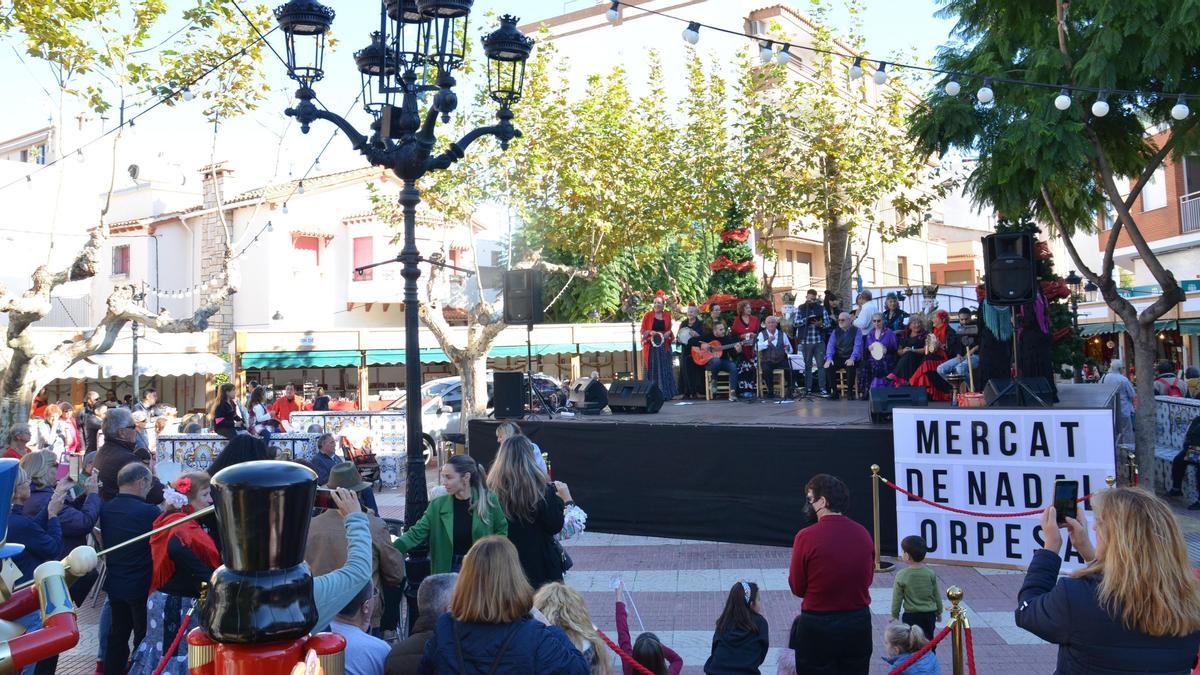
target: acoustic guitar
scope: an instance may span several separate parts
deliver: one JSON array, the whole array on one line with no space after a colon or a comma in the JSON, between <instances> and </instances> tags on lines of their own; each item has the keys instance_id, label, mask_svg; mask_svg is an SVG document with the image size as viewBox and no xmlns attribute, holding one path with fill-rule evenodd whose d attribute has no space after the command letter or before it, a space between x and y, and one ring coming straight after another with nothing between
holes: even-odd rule
<instances>
[{"instance_id":1,"label":"acoustic guitar","mask_svg":"<svg viewBox=\"0 0 1200 675\"><path fill-rule=\"evenodd\" d=\"M719 340L713 340L706 343L704 342L692 347L692 360L699 366L704 366L713 359L719 357L725 349L740 348L751 342L746 340L723 345Z\"/></svg>"}]
</instances>

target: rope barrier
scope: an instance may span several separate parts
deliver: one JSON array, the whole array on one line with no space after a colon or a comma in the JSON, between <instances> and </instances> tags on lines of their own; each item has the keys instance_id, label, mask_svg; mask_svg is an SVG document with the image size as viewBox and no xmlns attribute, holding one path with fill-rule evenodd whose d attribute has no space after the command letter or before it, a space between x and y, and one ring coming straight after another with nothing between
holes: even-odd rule
<instances>
[{"instance_id":1,"label":"rope barrier","mask_svg":"<svg viewBox=\"0 0 1200 675\"><path fill-rule=\"evenodd\" d=\"M944 627L939 633L922 648L909 657L908 659L890 671L887 675L898 675L902 673L930 651L951 632L954 623L952 622Z\"/></svg>"},{"instance_id":2,"label":"rope barrier","mask_svg":"<svg viewBox=\"0 0 1200 675\"><path fill-rule=\"evenodd\" d=\"M643 665L634 660L633 657L622 650L615 644L611 640L605 633L597 629L596 632L604 641L620 658L625 664L629 666L636 672L642 675L654 675L654 673Z\"/></svg>"},{"instance_id":3,"label":"rope barrier","mask_svg":"<svg viewBox=\"0 0 1200 675\"><path fill-rule=\"evenodd\" d=\"M976 668L973 651L972 631L969 625L964 627L965 651L968 671L969 675L976 675Z\"/></svg>"},{"instance_id":4,"label":"rope barrier","mask_svg":"<svg viewBox=\"0 0 1200 675\"><path fill-rule=\"evenodd\" d=\"M940 509L964 515L989 518L1008 518L1038 515L1044 512L1045 508L1019 512L1007 513L988 513L972 511L934 502L911 492L895 484L880 475L879 480L892 489L920 502ZM1092 498L1094 493L1077 498L1076 503L1082 503Z\"/></svg>"},{"instance_id":5,"label":"rope barrier","mask_svg":"<svg viewBox=\"0 0 1200 675\"><path fill-rule=\"evenodd\" d=\"M161 675L171 659L175 656L175 653L189 626L191 618L199 602L197 600L187 612L169 648L163 653L163 657L154 671L152 675Z\"/></svg>"}]
</instances>

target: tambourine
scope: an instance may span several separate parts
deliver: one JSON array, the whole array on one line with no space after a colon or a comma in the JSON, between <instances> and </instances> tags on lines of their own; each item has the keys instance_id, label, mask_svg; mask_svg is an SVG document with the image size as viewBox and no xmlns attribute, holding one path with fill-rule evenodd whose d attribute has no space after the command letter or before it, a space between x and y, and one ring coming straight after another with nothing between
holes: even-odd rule
<instances>
[{"instance_id":1,"label":"tambourine","mask_svg":"<svg viewBox=\"0 0 1200 675\"><path fill-rule=\"evenodd\" d=\"M676 341L682 344L688 344L693 338L698 337L698 333L693 329L686 326L681 327L676 337Z\"/></svg>"},{"instance_id":2,"label":"tambourine","mask_svg":"<svg viewBox=\"0 0 1200 675\"><path fill-rule=\"evenodd\" d=\"M652 347L661 347L664 343L664 336L662 332L655 331L651 332L649 341Z\"/></svg>"},{"instance_id":3,"label":"tambourine","mask_svg":"<svg viewBox=\"0 0 1200 675\"><path fill-rule=\"evenodd\" d=\"M931 354L940 348L940 343L936 335L932 332L927 335L926 342L926 353Z\"/></svg>"},{"instance_id":4,"label":"tambourine","mask_svg":"<svg viewBox=\"0 0 1200 675\"><path fill-rule=\"evenodd\" d=\"M886 354L886 347L880 342L875 342L870 345L868 350L872 358L877 361L883 360Z\"/></svg>"}]
</instances>

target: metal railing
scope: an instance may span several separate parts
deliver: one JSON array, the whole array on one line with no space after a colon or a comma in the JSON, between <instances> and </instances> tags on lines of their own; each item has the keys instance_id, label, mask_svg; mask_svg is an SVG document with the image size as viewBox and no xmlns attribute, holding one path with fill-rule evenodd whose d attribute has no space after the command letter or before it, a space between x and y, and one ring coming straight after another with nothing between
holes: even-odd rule
<instances>
[{"instance_id":1,"label":"metal railing","mask_svg":"<svg viewBox=\"0 0 1200 675\"><path fill-rule=\"evenodd\" d=\"M1179 202L1180 208L1180 216L1182 233L1187 233L1200 231L1200 192L1194 192L1180 198Z\"/></svg>"}]
</instances>

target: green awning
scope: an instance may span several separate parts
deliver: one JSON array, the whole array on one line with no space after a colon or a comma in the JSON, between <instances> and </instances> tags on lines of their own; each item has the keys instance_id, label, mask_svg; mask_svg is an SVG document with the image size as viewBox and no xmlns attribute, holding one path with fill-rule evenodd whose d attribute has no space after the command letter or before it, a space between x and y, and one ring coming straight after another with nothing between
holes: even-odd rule
<instances>
[{"instance_id":1,"label":"green awning","mask_svg":"<svg viewBox=\"0 0 1200 675\"><path fill-rule=\"evenodd\" d=\"M404 364L405 350L401 349L391 350L367 350L367 365L374 366ZM573 343L552 343L548 344L532 345L532 354L536 356L554 354L575 353L577 345ZM493 346L488 353L488 358L521 358L527 356L527 347L523 345L514 345L510 346ZM421 363L449 362L449 358L441 349L427 348L421 350ZM622 343L594 343L593 348L581 349L579 351L615 351L623 349Z\"/></svg>"},{"instance_id":2,"label":"green awning","mask_svg":"<svg viewBox=\"0 0 1200 675\"><path fill-rule=\"evenodd\" d=\"M633 348L631 341L625 341L623 342L609 342L587 343L579 343L578 348L579 353L596 352L616 352L629 351Z\"/></svg>"},{"instance_id":3,"label":"green awning","mask_svg":"<svg viewBox=\"0 0 1200 675\"><path fill-rule=\"evenodd\" d=\"M367 350L366 360L367 366L401 365L405 363L405 349L400 349ZM420 351L422 363L448 362L449 358L441 349L427 348Z\"/></svg>"},{"instance_id":4,"label":"green awning","mask_svg":"<svg viewBox=\"0 0 1200 675\"><path fill-rule=\"evenodd\" d=\"M1126 331L1123 323L1108 322L1106 323L1101 323L1085 324L1080 326L1080 332L1081 336L1085 337L1109 333L1120 333Z\"/></svg>"},{"instance_id":5,"label":"green awning","mask_svg":"<svg viewBox=\"0 0 1200 675\"><path fill-rule=\"evenodd\" d=\"M360 352L356 350L331 350L323 351L314 350L310 351L284 352L247 352L241 354L241 368L248 369L320 368L325 367L356 367L360 365Z\"/></svg>"}]
</instances>

